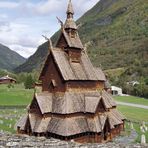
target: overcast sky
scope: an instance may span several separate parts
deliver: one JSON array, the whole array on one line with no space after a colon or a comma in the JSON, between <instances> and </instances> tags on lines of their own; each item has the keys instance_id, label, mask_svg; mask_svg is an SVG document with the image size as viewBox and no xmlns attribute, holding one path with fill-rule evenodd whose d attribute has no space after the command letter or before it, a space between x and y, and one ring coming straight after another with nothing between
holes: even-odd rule
<instances>
[{"instance_id":1,"label":"overcast sky","mask_svg":"<svg viewBox=\"0 0 148 148\"><path fill-rule=\"evenodd\" d=\"M68 0L0 0L0 43L1 43L9 47L13 50L17 52L21 55L25 57L29 57L31 55L36 51L37 47L45 41L42 35L47 35L45 36L51 37L60 27L57 21L56 16L58 16L61 20L65 21L66 14L65 16L65 14L67 7ZM77 19L96 4L99 0L72 0L74 9L75 11L75 19Z\"/></svg>"}]
</instances>

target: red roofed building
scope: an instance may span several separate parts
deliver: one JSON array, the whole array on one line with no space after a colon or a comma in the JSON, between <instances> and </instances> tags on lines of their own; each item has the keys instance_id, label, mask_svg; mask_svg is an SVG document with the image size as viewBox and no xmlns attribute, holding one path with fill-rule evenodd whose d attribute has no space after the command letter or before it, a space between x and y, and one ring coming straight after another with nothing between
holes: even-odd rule
<instances>
[{"instance_id":1,"label":"red roofed building","mask_svg":"<svg viewBox=\"0 0 148 148\"><path fill-rule=\"evenodd\" d=\"M7 84L16 83L16 80L12 78L7 75L8 76L1 77L0 80L0 84Z\"/></svg>"}]
</instances>

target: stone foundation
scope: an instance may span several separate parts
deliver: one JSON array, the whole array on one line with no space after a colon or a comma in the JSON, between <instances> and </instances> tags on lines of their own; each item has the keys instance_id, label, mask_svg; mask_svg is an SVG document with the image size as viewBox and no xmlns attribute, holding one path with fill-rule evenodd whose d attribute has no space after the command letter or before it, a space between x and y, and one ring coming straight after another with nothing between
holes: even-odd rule
<instances>
[{"instance_id":1,"label":"stone foundation","mask_svg":"<svg viewBox=\"0 0 148 148\"><path fill-rule=\"evenodd\" d=\"M44 137L33 137L26 135L14 135L2 133L0 133L0 148L4 148L8 147L13 148L22 148L26 147L33 148L55 148L53 147L60 148L94 148L127 148L147 148L148 146L148 145L134 144L127 144L111 142L104 144L81 144L73 142L67 142L51 138L52 139L47 139Z\"/></svg>"}]
</instances>

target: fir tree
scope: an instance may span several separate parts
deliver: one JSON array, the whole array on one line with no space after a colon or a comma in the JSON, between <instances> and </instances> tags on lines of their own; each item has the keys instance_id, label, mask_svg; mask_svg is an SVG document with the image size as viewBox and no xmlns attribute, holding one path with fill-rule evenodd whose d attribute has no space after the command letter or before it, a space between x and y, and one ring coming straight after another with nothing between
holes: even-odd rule
<instances>
[{"instance_id":1,"label":"fir tree","mask_svg":"<svg viewBox=\"0 0 148 148\"><path fill-rule=\"evenodd\" d=\"M24 84L25 85L25 89L29 89L33 88L34 82L33 77L32 79L32 75L28 75Z\"/></svg>"}]
</instances>

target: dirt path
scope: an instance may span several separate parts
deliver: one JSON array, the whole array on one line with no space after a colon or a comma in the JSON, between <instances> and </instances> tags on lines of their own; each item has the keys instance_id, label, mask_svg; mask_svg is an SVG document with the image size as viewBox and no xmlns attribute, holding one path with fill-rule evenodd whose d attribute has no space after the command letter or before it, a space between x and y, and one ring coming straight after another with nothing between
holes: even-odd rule
<instances>
[{"instance_id":1,"label":"dirt path","mask_svg":"<svg viewBox=\"0 0 148 148\"><path fill-rule=\"evenodd\" d=\"M134 107L145 109L148 109L148 106L136 104L130 103L128 103L116 101L117 104L122 105Z\"/></svg>"}]
</instances>

